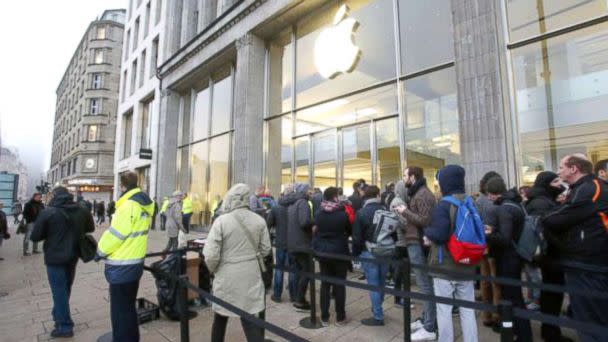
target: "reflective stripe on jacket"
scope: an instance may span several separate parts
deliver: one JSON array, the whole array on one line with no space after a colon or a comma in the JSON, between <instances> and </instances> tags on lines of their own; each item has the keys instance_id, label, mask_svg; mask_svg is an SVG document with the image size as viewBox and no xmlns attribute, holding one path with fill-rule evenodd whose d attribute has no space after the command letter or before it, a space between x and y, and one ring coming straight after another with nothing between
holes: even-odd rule
<instances>
[{"instance_id":1,"label":"reflective stripe on jacket","mask_svg":"<svg viewBox=\"0 0 608 342\"><path fill-rule=\"evenodd\" d=\"M154 204L147 195L137 187L125 193L116 203L116 211L113 218L111 227L104 232L98 244L98 252L99 256L106 259L106 277L110 283L119 283L133 281L140 277L145 255L147 250L148 232L154 210Z\"/></svg>"}]
</instances>

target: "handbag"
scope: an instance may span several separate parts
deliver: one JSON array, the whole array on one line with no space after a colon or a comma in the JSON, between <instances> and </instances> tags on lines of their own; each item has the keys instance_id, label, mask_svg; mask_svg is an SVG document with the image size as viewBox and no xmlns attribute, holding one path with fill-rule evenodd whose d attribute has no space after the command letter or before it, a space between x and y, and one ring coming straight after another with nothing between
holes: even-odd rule
<instances>
[{"instance_id":1,"label":"handbag","mask_svg":"<svg viewBox=\"0 0 608 342\"><path fill-rule=\"evenodd\" d=\"M25 219L22 219L19 223L18 227L16 231L16 234L25 234L27 230L26 224L25 223Z\"/></svg>"},{"instance_id":2,"label":"handbag","mask_svg":"<svg viewBox=\"0 0 608 342\"><path fill-rule=\"evenodd\" d=\"M261 273L265 273L267 271L266 266L264 260L264 256L259 253L257 248L254 242L254 239L251 233L242 223L237 217L236 219L239 227L245 235L256 255L257 260L260 268Z\"/></svg>"},{"instance_id":3,"label":"handbag","mask_svg":"<svg viewBox=\"0 0 608 342\"><path fill-rule=\"evenodd\" d=\"M97 241L92 235L88 234L82 234L79 243L80 259L85 263L92 261L95 257L97 249Z\"/></svg>"}]
</instances>

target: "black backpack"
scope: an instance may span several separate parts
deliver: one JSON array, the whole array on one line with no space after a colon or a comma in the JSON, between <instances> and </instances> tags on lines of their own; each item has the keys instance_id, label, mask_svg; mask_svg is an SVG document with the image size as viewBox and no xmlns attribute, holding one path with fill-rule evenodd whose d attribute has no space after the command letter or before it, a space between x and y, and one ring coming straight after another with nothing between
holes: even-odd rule
<instances>
[{"instance_id":1,"label":"black backpack","mask_svg":"<svg viewBox=\"0 0 608 342\"><path fill-rule=\"evenodd\" d=\"M514 248L520 257L528 262L532 262L546 255L548 244L543 234L543 229L541 219L541 217L537 215L529 215L523 206L517 205L512 203L506 202L505 205L517 208L523 212L525 216L524 223L519 237L517 241L513 241Z\"/></svg>"}]
</instances>

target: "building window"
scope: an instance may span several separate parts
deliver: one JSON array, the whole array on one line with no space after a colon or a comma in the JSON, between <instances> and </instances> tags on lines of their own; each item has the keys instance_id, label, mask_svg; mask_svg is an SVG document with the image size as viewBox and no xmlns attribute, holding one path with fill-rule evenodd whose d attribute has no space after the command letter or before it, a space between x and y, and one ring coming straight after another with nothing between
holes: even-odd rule
<instances>
[{"instance_id":1,"label":"building window","mask_svg":"<svg viewBox=\"0 0 608 342\"><path fill-rule=\"evenodd\" d=\"M100 73L96 73L92 74L92 88L95 89L100 89L102 86L102 74Z\"/></svg>"},{"instance_id":2,"label":"building window","mask_svg":"<svg viewBox=\"0 0 608 342\"><path fill-rule=\"evenodd\" d=\"M77 159L79 157L75 157L73 160L73 168L72 173L74 174L76 173Z\"/></svg>"},{"instance_id":3,"label":"building window","mask_svg":"<svg viewBox=\"0 0 608 342\"><path fill-rule=\"evenodd\" d=\"M124 102L126 97L127 91L127 78L128 80L127 70L124 70L123 74L122 83L121 101Z\"/></svg>"},{"instance_id":4,"label":"building window","mask_svg":"<svg viewBox=\"0 0 608 342\"><path fill-rule=\"evenodd\" d=\"M98 125L89 125L88 130L87 140L90 142L93 142L97 140Z\"/></svg>"},{"instance_id":5,"label":"building window","mask_svg":"<svg viewBox=\"0 0 608 342\"><path fill-rule=\"evenodd\" d=\"M104 54L103 49L94 49L93 51L94 57L93 55L94 60L94 64L100 64L104 63Z\"/></svg>"},{"instance_id":6,"label":"building window","mask_svg":"<svg viewBox=\"0 0 608 342\"><path fill-rule=\"evenodd\" d=\"M132 63L131 73L130 88L130 94L132 95L134 92L136 88L136 80L137 72L138 68L137 67L138 63L136 58Z\"/></svg>"},{"instance_id":7,"label":"building window","mask_svg":"<svg viewBox=\"0 0 608 342\"><path fill-rule=\"evenodd\" d=\"M152 1L148 1L148 2L146 5L144 23L144 30L143 37L144 39L148 36L150 23L151 2Z\"/></svg>"},{"instance_id":8,"label":"building window","mask_svg":"<svg viewBox=\"0 0 608 342\"><path fill-rule=\"evenodd\" d=\"M90 100L90 114L92 115L96 115L100 114L102 110L101 106L102 102L102 100L98 98L94 98Z\"/></svg>"},{"instance_id":9,"label":"building window","mask_svg":"<svg viewBox=\"0 0 608 342\"><path fill-rule=\"evenodd\" d=\"M104 26L97 26L96 39L102 40L106 39L106 27Z\"/></svg>"},{"instance_id":10,"label":"building window","mask_svg":"<svg viewBox=\"0 0 608 342\"><path fill-rule=\"evenodd\" d=\"M131 156L132 131L133 127L132 120L133 122L133 116L132 112L123 116L123 130L122 134L123 138L123 148L122 159L127 158Z\"/></svg>"},{"instance_id":11,"label":"building window","mask_svg":"<svg viewBox=\"0 0 608 342\"><path fill-rule=\"evenodd\" d=\"M130 29L128 29L126 34L126 38L123 45L124 57L125 62L128 59L130 48L131 33Z\"/></svg>"},{"instance_id":12,"label":"building window","mask_svg":"<svg viewBox=\"0 0 608 342\"><path fill-rule=\"evenodd\" d=\"M152 112L154 98L142 104L141 121L141 125L140 129L141 131L140 148L150 148L150 132L151 128L150 121L150 116Z\"/></svg>"},{"instance_id":13,"label":"building window","mask_svg":"<svg viewBox=\"0 0 608 342\"><path fill-rule=\"evenodd\" d=\"M155 25L156 25L160 22L161 18L162 10L162 0L156 0L156 8L155 21Z\"/></svg>"},{"instance_id":14,"label":"building window","mask_svg":"<svg viewBox=\"0 0 608 342\"><path fill-rule=\"evenodd\" d=\"M141 54L140 60L139 73L139 87L142 87L145 79L145 75L146 57L146 50L144 49Z\"/></svg>"},{"instance_id":15,"label":"building window","mask_svg":"<svg viewBox=\"0 0 608 342\"><path fill-rule=\"evenodd\" d=\"M149 73L151 78L155 76L156 76L158 61L159 38L160 37L156 37L152 42L152 47L150 65L150 69Z\"/></svg>"},{"instance_id":16,"label":"building window","mask_svg":"<svg viewBox=\"0 0 608 342\"><path fill-rule=\"evenodd\" d=\"M133 50L134 52L138 45L139 35L140 21L140 17L136 18L134 25L133 37L132 52Z\"/></svg>"}]
</instances>

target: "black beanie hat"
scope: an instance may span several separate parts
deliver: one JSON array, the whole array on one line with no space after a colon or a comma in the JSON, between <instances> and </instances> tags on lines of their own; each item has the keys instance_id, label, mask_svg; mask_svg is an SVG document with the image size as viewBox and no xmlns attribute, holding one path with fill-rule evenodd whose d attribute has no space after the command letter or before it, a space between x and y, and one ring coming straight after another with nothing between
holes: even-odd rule
<instances>
[{"instance_id":1,"label":"black beanie hat","mask_svg":"<svg viewBox=\"0 0 608 342\"><path fill-rule=\"evenodd\" d=\"M551 171L543 171L538 174L536 178L534 183L534 187L545 188L547 188L553 180L555 180L558 176L557 174Z\"/></svg>"}]
</instances>

